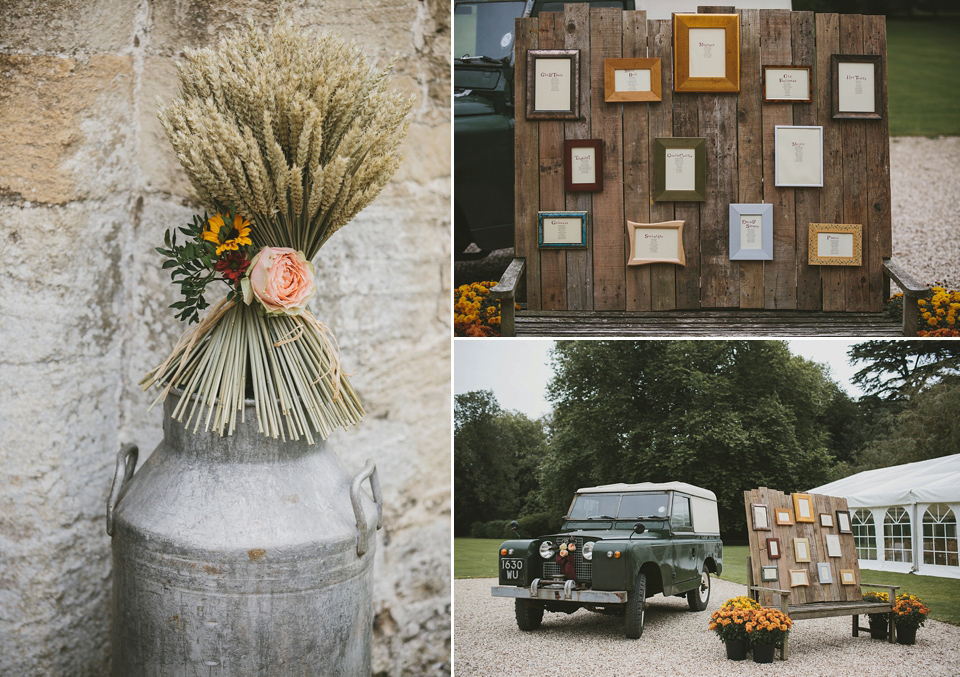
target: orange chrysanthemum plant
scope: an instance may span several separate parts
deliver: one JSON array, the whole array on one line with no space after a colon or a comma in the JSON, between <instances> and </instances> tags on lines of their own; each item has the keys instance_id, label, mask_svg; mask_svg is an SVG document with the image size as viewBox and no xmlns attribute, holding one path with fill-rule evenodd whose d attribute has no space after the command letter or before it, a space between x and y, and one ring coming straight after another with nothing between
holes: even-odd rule
<instances>
[{"instance_id":1,"label":"orange chrysanthemum plant","mask_svg":"<svg viewBox=\"0 0 960 677\"><path fill-rule=\"evenodd\" d=\"M792 626L792 620L780 610L771 608L761 608L752 612L752 617L745 627L750 645L765 644L780 645L787 636Z\"/></svg>"},{"instance_id":2,"label":"orange chrysanthemum plant","mask_svg":"<svg viewBox=\"0 0 960 677\"><path fill-rule=\"evenodd\" d=\"M493 298L490 294L490 289L498 283L495 281L484 281L458 286L454 292L454 336L477 337L500 336L501 308L499 299ZM515 304L516 309L520 306Z\"/></svg>"},{"instance_id":3,"label":"orange chrysanthemum plant","mask_svg":"<svg viewBox=\"0 0 960 677\"><path fill-rule=\"evenodd\" d=\"M928 337L960 337L960 291L950 290L941 285L932 286L932 297L928 299L917 299L919 317L917 329L917 336ZM896 293L886 303L885 310L889 316L897 320L901 320L904 300L902 293Z\"/></svg>"},{"instance_id":4,"label":"orange chrysanthemum plant","mask_svg":"<svg viewBox=\"0 0 960 677\"><path fill-rule=\"evenodd\" d=\"M913 628L917 628L924 625L929 609L918 596L910 594L898 594L892 611L896 614L895 621L898 627Z\"/></svg>"},{"instance_id":5,"label":"orange chrysanthemum plant","mask_svg":"<svg viewBox=\"0 0 960 677\"><path fill-rule=\"evenodd\" d=\"M713 613L709 625L709 629L715 632L723 642L748 641L749 637L746 627L751 620L758 604L746 596L728 600L723 607Z\"/></svg>"}]
</instances>

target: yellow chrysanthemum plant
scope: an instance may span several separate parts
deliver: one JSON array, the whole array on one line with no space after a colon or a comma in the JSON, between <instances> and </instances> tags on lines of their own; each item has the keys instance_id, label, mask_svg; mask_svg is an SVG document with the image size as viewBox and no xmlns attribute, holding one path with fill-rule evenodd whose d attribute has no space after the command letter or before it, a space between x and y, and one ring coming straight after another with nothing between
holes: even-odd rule
<instances>
[{"instance_id":1,"label":"yellow chrysanthemum plant","mask_svg":"<svg viewBox=\"0 0 960 677\"><path fill-rule=\"evenodd\" d=\"M268 438L324 440L333 429L360 422L365 412L340 365L339 350L331 332L306 306L317 289L312 262L325 242L377 196L401 163L399 152L413 99L387 90L390 65L383 69L372 68L357 46L330 35L309 36L280 20L267 34L251 25L211 48L185 51L185 62L178 65L180 88L176 98L157 112L180 162L207 212L176 232L168 230L159 252L184 298L172 305L181 320L198 324L184 333L169 356L141 380L142 388L161 387L155 405L176 388L182 395L172 415L196 431L201 427L230 435L242 418L245 399L253 397L259 428ZM225 282L224 294L201 319L210 283Z\"/></svg>"}]
</instances>

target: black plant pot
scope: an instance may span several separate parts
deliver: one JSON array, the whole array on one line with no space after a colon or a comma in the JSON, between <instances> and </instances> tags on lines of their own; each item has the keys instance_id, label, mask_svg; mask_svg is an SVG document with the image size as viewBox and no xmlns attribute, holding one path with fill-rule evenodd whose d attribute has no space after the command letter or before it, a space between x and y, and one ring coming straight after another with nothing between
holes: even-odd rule
<instances>
[{"instance_id":1,"label":"black plant pot","mask_svg":"<svg viewBox=\"0 0 960 677\"><path fill-rule=\"evenodd\" d=\"M915 644L916 640L917 626L906 627L897 625L897 640L898 644L911 645Z\"/></svg>"},{"instance_id":2,"label":"black plant pot","mask_svg":"<svg viewBox=\"0 0 960 677\"><path fill-rule=\"evenodd\" d=\"M752 646L753 654L753 659L755 663L772 663L774 656L776 645L772 644L756 644Z\"/></svg>"},{"instance_id":3,"label":"black plant pot","mask_svg":"<svg viewBox=\"0 0 960 677\"><path fill-rule=\"evenodd\" d=\"M741 640L727 640L725 643L727 655L727 658L731 660L745 660L747 655L747 645L745 641Z\"/></svg>"},{"instance_id":4,"label":"black plant pot","mask_svg":"<svg viewBox=\"0 0 960 677\"><path fill-rule=\"evenodd\" d=\"M871 614L869 618L870 634L872 639L885 640L888 638L888 620L885 615Z\"/></svg>"}]
</instances>

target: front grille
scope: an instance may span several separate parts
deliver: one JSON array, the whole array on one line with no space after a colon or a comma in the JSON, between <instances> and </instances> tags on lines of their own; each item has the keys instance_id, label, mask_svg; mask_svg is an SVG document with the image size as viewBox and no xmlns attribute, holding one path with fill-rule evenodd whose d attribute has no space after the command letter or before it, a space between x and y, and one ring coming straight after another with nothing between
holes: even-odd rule
<instances>
[{"instance_id":1,"label":"front grille","mask_svg":"<svg viewBox=\"0 0 960 677\"><path fill-rule=\"evenodd\" d=\"M572 540L576 546L574 553L574 561L576 577L578 583L587 583L592 581L592 564L584 559L582 553L584 539L580 537L562 537L554 541L555 547L559 547L559 543L570 543ZM543 573L545 580L555 576L562 577L559 565L553 560L546 560L543 564Z\"/></svg>"}]
</instances>

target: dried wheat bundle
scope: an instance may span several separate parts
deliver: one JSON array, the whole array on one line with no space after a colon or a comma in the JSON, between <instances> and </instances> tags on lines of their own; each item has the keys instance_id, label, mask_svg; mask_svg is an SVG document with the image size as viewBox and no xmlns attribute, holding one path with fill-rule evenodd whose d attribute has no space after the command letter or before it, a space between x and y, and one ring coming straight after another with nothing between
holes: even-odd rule
<instances>
[{"instance_id":1,"label":"dried wheat bundle","mask_svg":"<svg viewBox=\"0 0 960 677\"><path fill-rule=\"evenodd\" d=\"M175 304L183 320L198 321L198 311L207 307L202 292L211 280L224 280L232 289L198 326L185 334L169 357L141 381L142 386L163 385L160 402L173 386L185 392L174 417L199 426L198 406L207 408L205 426L226 435L233 431L245 397L252 391L261 430L270 437L325 438L332 428L358 422L364 413L352 387L340 369L338 351L330 333L305 307L315 289L311 261L324 243L377 196L400 164L399 150L413 98L386 91L389 68L373 69L356 46L331 35L307 36L287 23L279 23L265 34L253 26L221 41L215 49L187 50L185 63L179 64L180 95L157 113L181 163L202 202L214 213L179 231L189 238L184 245L168 232L163 253L186 299Z\"/></svg>"}]
</instances>

